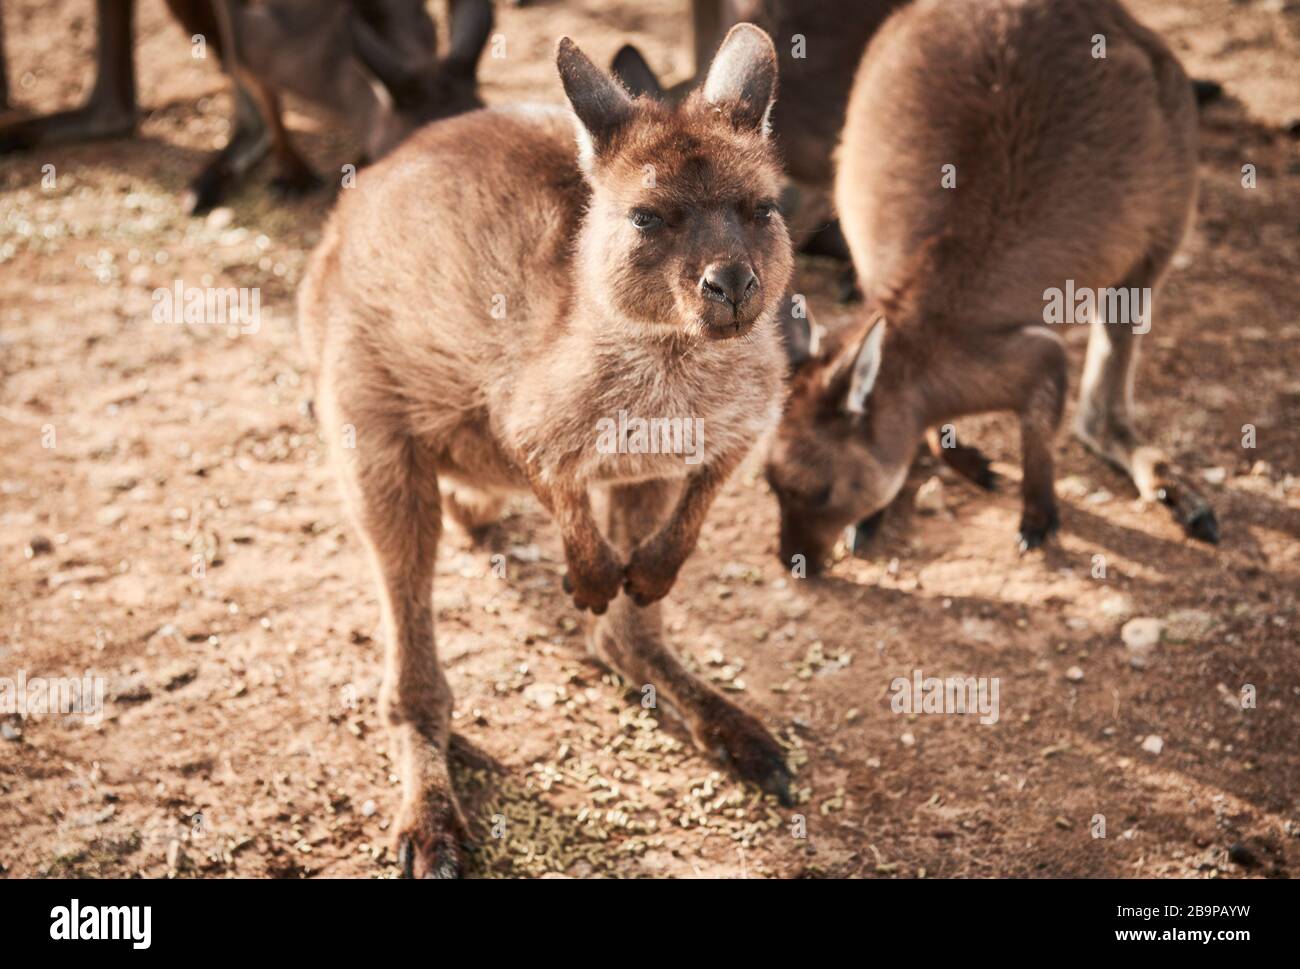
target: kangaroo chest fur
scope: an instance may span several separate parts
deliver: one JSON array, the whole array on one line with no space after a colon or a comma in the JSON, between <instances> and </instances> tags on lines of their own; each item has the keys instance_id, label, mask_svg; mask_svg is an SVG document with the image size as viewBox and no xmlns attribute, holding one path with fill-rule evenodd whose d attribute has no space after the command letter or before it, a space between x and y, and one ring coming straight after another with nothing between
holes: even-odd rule
<instances>
[{"instance_id":1,"label":"kangaroo chest fur","mask_svg":"<svg viewBox=\"0 0 1300 969\"><path fill-rule=\"evenodd\" d=\"M773 322L766 321L752 332L748 341L723 344L692 343L673 337L632 337L626 328L617 325L607 337L566 340L524 372L525 377L493 416L496 437L543 479L565 478L590 483L626 482L686 476L719 458L746 450L779 419L782 359Z\"/></svg>"}]
</instances>

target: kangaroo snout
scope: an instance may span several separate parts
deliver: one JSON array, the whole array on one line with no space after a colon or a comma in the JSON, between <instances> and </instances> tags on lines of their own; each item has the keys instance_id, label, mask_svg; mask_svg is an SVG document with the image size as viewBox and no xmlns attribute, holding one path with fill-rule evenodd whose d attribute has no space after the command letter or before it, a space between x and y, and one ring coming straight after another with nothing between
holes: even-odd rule
<instances>
[{"instance_id":1,"label":"kangaroo snout","mask_svg":"<svg viewBox=\"0 0 1300 969\"><path fill-rule=\"evenodd\" d=\"M741 306L757 292L759 285L757 277L749 265L735 262L715 262L706 267L699 281L699 291L704 298L728 306L734 315L738 313Z\"/></svg>"}]
</instances>

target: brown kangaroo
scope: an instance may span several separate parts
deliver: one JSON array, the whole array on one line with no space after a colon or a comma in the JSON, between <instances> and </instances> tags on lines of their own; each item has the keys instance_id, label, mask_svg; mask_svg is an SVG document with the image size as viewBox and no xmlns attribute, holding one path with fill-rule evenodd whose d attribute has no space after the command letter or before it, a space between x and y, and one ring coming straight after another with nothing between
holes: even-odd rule
<instances>
[{"instance_id":1,"label":"brown kangaroo","mask_svg":"<svg viewBox=\"0 0 1300 969\"><path fill-rule=\"evenodd\" d=\"M229 143L211 159L190 187L187 205L197 213L216 205L271 150L278 166L275 187L284 194L299 194L321 184L294 146L283 123L280 98L289 92L333 111L360 130L367 159L379 158L415 129L432 120L480 107L475 84L475 66L492 27L491 0L449 0L452 37L446 55L437 58L435 26L421 0L195 0L167 0L169 9L188 35L201 35L235 82L235 121ZM97 80L85 105L80 108L0 125L0 154L72 141L129 136L135 129L137 110L132 44L134 0L98 0ZM4 77L3 26L0 22L0 78Z\"/></svg>"},{"instance_id":2,"label":"brown kangaroo","mask_svg":"<svg viewBox=\"0 0 1300 969\"><path fill-rule=\"evenodd\" d=\"M765 127L778 76L775 51L763 31L742 24L729 33L703 86L678 108L631 97L566 38L558 44L557 67L571 109L520 107L483 110L431 125L345 190L304 278L299 305L303 340L319 363L317 408L356 523L370 552L382 594L387 644L383 705L398 742L404 787L397 836L404 868L417 875L455 875L465 829L447 773L451 692L435 655L431 588L443 513L468 529L492 520L506 492L529 489L559 525L568 568L565 584L578 608L590 610L589 648L634 684L649 684L682 714L697 742L731 762L740 774L785 799L790 779L781 748L760 722L685 670L664 641L659 604L692 549L717 490L754 442L779 419L785 360L774 315L793 268L788 233L775 202L782 175ZM621 412L642 417L698 419L705 435L702 461L601 445L601 434Z\"/></svg>"},{"instance_id":3,"label":"brown kangaroo","mask_svg":"<svg viewBox=\"0 0 1300 969\"><path fill-rule=\"evenodd\" d=\"M816 570L843 527L878 514L900 490L918 443L927 434L937 455L978 483L990 484L987 461L940 429L959 416L1006 409L1019 414L1023 456L1022 551L1040 545L1058 526L1051 450L1067 392L1066 353L1047 310L1053 290L1156 289L1189 224L1196 198L1196 107L1191 86L1168 48L1112 0L918 0L887 20L869 47L855 81L838 161L835 202L868 302L868 317L799 365L781 426L769 452L767 476L781 506L780 558L801 555ZM1149 305L1132 319L1093 314L1076 433L1089 448L1126 471L1144 498L1165 503L1192 537L1217 542L1218 528L1212 509L1157 448L1140 444L1130 418L1138 342L1151 320Z\"/></svg>"}]
</instances>

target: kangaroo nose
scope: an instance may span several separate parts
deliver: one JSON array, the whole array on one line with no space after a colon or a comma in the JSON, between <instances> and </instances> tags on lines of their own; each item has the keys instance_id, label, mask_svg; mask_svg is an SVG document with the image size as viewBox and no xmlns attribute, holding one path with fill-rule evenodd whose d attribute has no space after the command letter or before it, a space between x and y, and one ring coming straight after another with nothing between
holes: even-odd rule
<instances>
[{"instance_id":1,"label":"kangaroo nose","mask_svg":"<svg viewBox=\"0 0 1300 969\"><path fill-rule=\"evenodd\" d=\"M730 305L734 309L752 295L758 286L758 281L750 266L734 263L714 263L707 266L700 280L700 293L707 299Z\"/></svg>"}]
</instances>

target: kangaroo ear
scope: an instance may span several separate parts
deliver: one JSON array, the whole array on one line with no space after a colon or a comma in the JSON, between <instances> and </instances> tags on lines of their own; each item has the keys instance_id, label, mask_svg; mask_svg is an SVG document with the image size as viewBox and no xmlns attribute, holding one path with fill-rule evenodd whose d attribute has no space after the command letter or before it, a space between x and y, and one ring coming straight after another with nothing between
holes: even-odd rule
<instances>
[{"instance_id":1,"label":"kangaroo ear","mask_svg":"<svg viewBox=\"0 0 1300 969\"><path fill-rule=\"evenodd\" d=\"M348 33L353 51L361 62L383 85L397 102L401 102L414 82L420 67L409 59L354 9L347 18Z\"/></svg>"},{"instance_id":2,"label":"kangaroo ear","mask_svg":"<svg viewBox=\"0 0 1300 969\"><path fill-rule=\"evenodd\" d=\"M820 329L809 316L804 298L788 290L777 309L777 320L786 352L789 373L793 373L808 360L817 355L820 336Z\"/></svg>"},{"instance_id":3,"label":"kangaroo ear","mask_svg":"<svg viewBox=\"0 0 1300 969\"><path fill-rule=\"evenodd\" d=\"M612 72L633 96L646 96L656 100L663 100L664 92L659 80L639 50L630 44L625 44L616 54L611 66Z\"/></svg>"},{"instance_id":4,"label":"kangaroo ear","mask_svg":"<svg viewBox=\"0 0 1300 969\"><path fill-rule=\"evenodd\" d=\"M450 46L444 64L451 73L467 78L474 78L478 60L489 38L493 25L493 10L490 0L463 0L451 4Z\"/></svg>"},{"instance_id":5,"label":"kangaroo ear","mask_svg":"<svg viewBox=\"0 0 1300 969\"><path fill-rule=\"evenodd\" d=\"M827 390L839 396L841 409L846 413L858 415L865 413L867 402L877 380L881 366L883 343L887 322L881 315L873 321L861 338L850 343L838 356L828 372L826 379Z\"/></svg>"},{"instance_id":6,"label":"kangaroo ear","mask_svg":"<svg viewBox=\"0 0 1300 969\"><path fill-rule=\"evenodd\" d=\"M752 24L744 23L734 26L726 36L713 60L703 88L703 100L725 112L737 127L767 132L769 112L776 94L778 64L776 51L768 34Z\"/></svg>"},{"instance_id":7,"label":"kangaroo ear","mask_svg":"<svg viewBox=\"0 0 1300 969\"><path fill-rule=\"evenodd\" d=\"M557 66L565 92L578 122L579 160L583 169L589 172L598 154L607 148L615 135L634 115L634 106L626 91L613 79L595 66L568 37L563 37L558 44Z\"/></svg>"}]
</instances>

